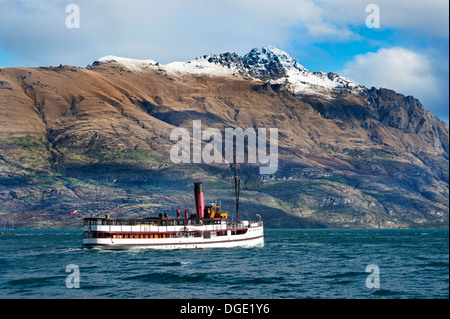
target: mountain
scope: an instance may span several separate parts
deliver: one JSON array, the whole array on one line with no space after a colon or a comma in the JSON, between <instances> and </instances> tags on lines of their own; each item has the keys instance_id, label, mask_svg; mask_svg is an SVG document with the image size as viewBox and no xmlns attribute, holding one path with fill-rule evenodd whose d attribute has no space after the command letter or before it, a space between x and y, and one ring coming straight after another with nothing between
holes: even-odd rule
<instances>
[{"instance_id":1,"label":"mountain","mask_svg":"<svg viewBox=\"0 0 450 319\"><path fill-rule=\"evenodd\" d=\"M226 53L218 55L205 55L194 60L186 62L175 62L164 65L160 65L156 61L150 60L135 60L112 56L107 56L95 61L91 66L96 66L107 63L118 63L133 71L138 72L153 67L161 68L170 73L221 76L232 76L250 79L256 81L269 81L274 84L284 84L296 95L304 94L313 95L320 95L324 97L329 97L329 93L342 93L343 91L351 93L358 93L364 88L332 72L327 73L323 72L311 72L297 62L285 52L269 45L269 47L260 49L253 49L247 54L241 57L235 53Z\"/></svg>"},{"instance_id":2,"label":"mountain","mask_svg":"<svg viewBox=\"0 0 450 319\"><path fill-rule=\"evenodd\" d=\"M85 68L69 66L30 68L0 68L0 227L78 227L82 216L100 212L130 217L143 217L161 212L174 213L178 207L193 209L192 181L204 181L206 201L222 202L223 209L233 213L232 168L227 164L172 163L169 152L176 142L169 139L171 132L180 126L192 133L194 120L201 120L202 128L217 128L221 133L227 128L278 128L278 170L272 175L260 175L258 164L239 164L238 172L243 181L240 215L253 218L259 212L269 227L336 227L367 228L448 227L449 171L448 125L429 112L417 99L383 88L366 88L334 73L310 72L286 53L274 47L254 49L242 57L234 53L205 55L190 61L161 64L153 60L139 60L110 56L100 58ZM76 209L80 213L74 216L68 213Z\"/></svg>"}]
</instances>

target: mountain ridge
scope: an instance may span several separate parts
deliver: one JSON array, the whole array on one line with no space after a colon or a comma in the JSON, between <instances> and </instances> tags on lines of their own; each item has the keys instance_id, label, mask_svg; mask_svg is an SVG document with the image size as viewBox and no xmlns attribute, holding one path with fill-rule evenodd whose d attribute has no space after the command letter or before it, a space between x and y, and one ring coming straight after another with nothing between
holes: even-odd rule
<instances>
[{"instance_id":1,"label":"mountain ridge","mask_svg":"<svg viewBox=\"0 0 450 319\"><path fill-rule=\"evenodd\" d=\"M178 126L192 130L192 120L201 120L203 128L214 127L222 131L227 127L276 127L279 131L279 168L276 174L261 177L254 165L241 164L238 171L243 178L242 215L251 217L260 210L269 227L448 227L448 125L433 115L416 99L388 89L345 87L345 83L337 90L308 91L316 88L309 83L302 92L293 90L292 83L286 83L286 74L277 63L262 59L263 50L254 49L252 65L264 74L272 74L275 79L253 77L248 73L233 75L238 70L232 65L241 61L245 72L244 60L236 54L228 53L216 56L221 65L218 70L213 56L202 56L199 62L178 62L162 65L153 60L124 59L110 56L98 60L86 68L68 66L31 68L0 68L0 223L22 227L74 227L76 221L67 212L77 209L83 215L96 213L98 209L124 216L144 216L164 210L170 212L191 202L191 186L193 181L204 180L207 200L223 198L224 207L233 210L229 165L182 164L177 166L170 161L169 152L174 143L169 138L170 132ZM333 73L316 73L334 79ZM285 55L285 65L294 63ZM178 72L185 67L189 72ZM210 74L211 69L221 71Z\"/></svg>"},{"instance_id":2,"label":"mountain ridge","mask_svg":"<svg viewBox=\"0 0 450 319\"><path fill-rule=\"evenodd\" d=\"M278 84L288 83L290 88L294 94L319 94L326 96L329 91L337 90L340 94L346 88L351 94L360 91L365 87L356 84L333 72L312 72L308 70L291 57L289 54L273 46L268 46L260 49L254 48L248 53L242 56L229 52L217 55L204 55L193 60L185 62L174 62L163 65L153 60L136 60L112 56L108 56L98 59L87 67L94 67L100 64L105 63L116 62L130 68L134 71L142 71L148 68L164 69L169 72L178 73L207 74L214 76L236 76L247 77L253 80L263 80Z\"/></svg>"}]
</instances>

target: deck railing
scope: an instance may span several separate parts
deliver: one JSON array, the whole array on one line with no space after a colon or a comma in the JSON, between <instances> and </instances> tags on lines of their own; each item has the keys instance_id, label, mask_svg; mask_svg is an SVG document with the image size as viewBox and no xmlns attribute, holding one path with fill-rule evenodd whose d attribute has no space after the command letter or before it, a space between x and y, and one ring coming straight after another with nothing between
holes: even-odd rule
<instances>
[{"instance_id":1,"label":"deck railing","mask_svg":"<svg viewBox=\"0 0 450 319\"><path fill-rule=\"evenodd\" d=\"M264 225L262 221L248 221L244 224L243 222L232 222L227 224L227 229L239 229L249 227L256 227Z\"/></svg>"}]
</instances>

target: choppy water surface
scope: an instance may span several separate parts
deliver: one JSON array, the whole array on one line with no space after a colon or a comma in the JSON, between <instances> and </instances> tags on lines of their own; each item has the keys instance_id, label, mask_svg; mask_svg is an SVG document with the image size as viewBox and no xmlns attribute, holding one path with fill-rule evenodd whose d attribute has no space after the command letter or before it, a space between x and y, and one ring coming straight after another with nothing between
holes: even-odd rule
<instances>
[{"instance_id":1,"label":"choppy water surface","mask_svg":"<svg viewBox=\"0 0 450 319\"><path fill-rule=\"evenodd\" d=\"M73 230L2 230L14 236L0 236L0 298L212 298L218 296L222 298L288 298L292 299L319 298L449 298L449 230L265 230L265 247L261 248L208 249L163 251L154 250L107 251L81 248L81 231ZM65 268L74 264L79 270L79 288L68 288L66 284L67 277L74 274ZM365 269L369 264L379 268L379 286L374 288L376 272Z\"/></svg>"}]
</instances>

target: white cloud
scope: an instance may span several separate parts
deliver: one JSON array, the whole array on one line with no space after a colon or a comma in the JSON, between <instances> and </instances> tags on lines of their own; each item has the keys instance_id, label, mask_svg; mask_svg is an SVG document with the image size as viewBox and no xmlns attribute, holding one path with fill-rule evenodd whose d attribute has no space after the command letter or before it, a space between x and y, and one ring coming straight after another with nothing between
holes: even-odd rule
<instances>
[{"instance_id":1,"label":"white cloud","mask_svg":"<svg viewBox=\"0 0 450 319\"><path fill-rule=\"evenodd\" d=\"M327 23L322 23L320 24L314 24L308 27L308 32L310 36L316 39L322 39L322 41L326 40L331 41L329 40L338 41L344 41L348 40L352 38L355 39L360 37L348 29L343 28L339 28L334 25Z\"/></svg>"},{"instance_id":2,"label":"white cloud","mask_svg":"<svg viewBox=\"0 0 450 319\"><path fill-rule=\"evenodd\" d=\"M380 49L376 52L370 52L362 55L358 55L351 61L346 64L344 69L338 73L357 83L365 85L367 87L382 87L392 89L399 93L406 95L412 95L420 100L424 106L437 115L442 116L444 120L448 121L448 111L444 112L448 107L448 96L446 97L441 93L446 91L444 87L448 85L448 81L436 75L435 67L428 57L423 55L401 47L396 47L392 48L384 48Z\"/></svg>"},{"instance_id":3,"label":"white cloud","mask_svg":"<svg viewBox=\"0 0 450 319\"><path fill-rule=\"evenodd\" d=\"M75 1L47 0L0 0L0 63L6 65L13 62L19 66L44 66L66 64L84 67L102 56L113 55L139 59L153 59L163 63L188 60L204 54L232 51L244 54L254 47L274 45L290 52L306 52L319 43L355 43L365 40L358 33L365 24L367 14L364 8L374 0L229 0L225 1L195 0L190 1L180 0L148 1L134 0L79 0ZM427 95L427 89L437 92L431 83L448 75L448 0L411 1L407 0L377 0L376 4L380 7L381 28L393 30L393 37L382 42L404 47L411 42L416 42L411 47L433 47L440 51L439 58L447 63L438 68L429 53L418 54L407 50L391 49L357 57L346 66L347 74L365 84L370 80L376 85L388 86L406 94ZM68 14L64 11L69 3L76 3L80 9L80 29L67 29L65 23ZM385 70L391 77L386 77L371 66L370 61L385 65ZM441 91L435 95L448 96L448 88L438 85ZM408 38L405 43L398 35ZM340 52L327 52L336 55Z\"/></svg>"},{"instance_id":4,"label":"white cloud","mask_svg":"<svg viewBox=\"0 0 450 319\"><path fill-rule=\"evenodd\" d=\"M341 74L353 80L366 86L370 86L390 88L408 94L433 90L436 85L436 80L433 76L430 61L424 56L400 47L395 47L387 49L383 48L375 52L370 52L363 55L357 55L354 60L347 63L344 70L341 71Z\"/></svg>"},{"instance_id":5,"label":"white cloud","mask_svg":"<svg viewBox=\"0 0 450 319\"><path fill-rule=\"evenodd\" d=\"M28 66L57 65L61 63L84 66L95 59L109 54L144 59L155 59L162 63L190 59L206 53L215 53L234 51L242 54L248 52L251 48L269 45L284 46L292 41L292 30L300 30L308 41L336 41L348 39L355 35L347 26L330 23L328 13L314 0L267 0L251 1L233 0L225 1L195 0L191 1L177 0L156 1L118 0L100 1L80 0L76 2L80 10L80 29L67 29L65 24L67 3L59 0L36 1L24 0L0 0L0 20L2 24L0 31L0 42L5 50L16 59Z\"/></svg>"},{"instance_id":6,"label":"white cloud","mask_svg":"<svg viewBox=\"0 0 450 319\"><path fill-rule=\"evenodd\" d=\"M351 0L257 0L231 0L223 1L195 0L191 1L179 0L151 1L125 0L76 0L80 10L81 29L66 29L65 24L67 2L56 0L37 1L27 0L0 0L0 19L2 26L0 30L0 43L9 54L29 65L53 65L61 63L83 66L102 56L110 54L145 59L155 59L162 63L193 58L201 54L231 51L246 53L249 49L266 45L287 46L293 42L311 43L344 41L360 39L358 34L353 31L351 27L364 25L367 14L364 9L372 0L355 1ZM392 27L436 35L448 34L448 0L413 1L401 0L377 0L380 10L382 27Z\"/></svg>"},{"instance_id":7,"label":"white cloud","mask_svg":"<svg viewBox=\"0 0 450 319\"><path fill-rule=\"evenodd\" d=\"M255 21L260 20L263 24L268 25L272 28L283 27L284 29L277 35L285 38L289 36L289 30L294 29L304 30L306 36L312 37L317 41L327 41L346 40L357 35L350 30L347 25L331 23L328 8L323 6L322 2L310 0L280 0L276 1L270 0L247 1L237 0L232 0L234 8L246 13L245 17L253 17Z\"/></svg>"},{"instance_id":8,"label":"white cloud","mask_svg":"<svg viewBox=\"0 0 450 319\"><path fill-rule=\"evenodd\" d=\"M422 1L400 0L357 0L321 0L323 11L323 15L329 19L329 22L338 26L347 25L363 25L368 14L364 9L370 4L376 4L380 10L380 16L381 28L392 28L423 36L441 38L448 38L449 34L449 0L432 0Z\"/></svg>"},{"instance_id":9,"label":"white cloud","mask_svg":"<svg viewBox=\"0 0 450 319\"><path fill-rule=\"evenodd\" d=\"M242 2L232 0L223 2L204 0L185 1L181 0L152 1L122 0L98 1L80 0L76 2L80 9L80 29L66 29L65 21L68 14L64 11L68 3L58 0L49 0L42 2L19 0L0 0L0 43L5 51L28 66L55 65L60 63L84 66L95 59L109 54L144 59L155 59L162 63L190 59L206 53L217 53L231 51L246 53L252 48L270 44L281 45L289 40L288 30L299 21L299 15L290 11L276 10L271 13L268 1L263 1L258 5L253 1ZM312 4L308 10L304 10L300 16L305 16L315 8ZM296 1L284 1L292 3Z\"/></svg>"}]
</instances>

